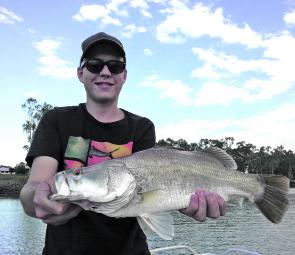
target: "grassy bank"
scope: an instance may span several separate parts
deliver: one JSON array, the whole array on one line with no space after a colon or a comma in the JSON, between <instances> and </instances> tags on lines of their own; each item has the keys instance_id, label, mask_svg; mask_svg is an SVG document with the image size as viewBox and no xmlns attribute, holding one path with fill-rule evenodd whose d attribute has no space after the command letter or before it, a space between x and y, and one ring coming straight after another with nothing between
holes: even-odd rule
<instances>
[{"instance_id":1,"label":"grassy bank","mask_svg":"<svg viewBox=\"0 0 295 255\"><path fill-rule=\"evenodd\" d=\"M4 175L0 174L0 197L18 197L21 189L25 183L28 177L27 175Z\"/></svg>"}]
</instances>

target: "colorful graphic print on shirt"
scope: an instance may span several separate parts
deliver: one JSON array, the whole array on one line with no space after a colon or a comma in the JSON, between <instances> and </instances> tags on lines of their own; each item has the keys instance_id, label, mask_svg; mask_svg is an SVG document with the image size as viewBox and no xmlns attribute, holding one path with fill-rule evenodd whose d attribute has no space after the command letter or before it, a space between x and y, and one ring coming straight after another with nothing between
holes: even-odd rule
<instances>
[{"instance_id":1,"label":"colorful graphic print on shirt","mask_svg":"<svg viewBox=\"0 0 295 255\"><path fill-rule=\"evenodd\" d=\"M83 138L81 137L76 137L70 136L69 139L64 157L64 169L76 168L80 167L93 165L113 158L116 158L130 155L132 152L133 142L129 142L126 144L120 145L114 144L107 142L101 142Z\"/></svg>"}]
</instances>

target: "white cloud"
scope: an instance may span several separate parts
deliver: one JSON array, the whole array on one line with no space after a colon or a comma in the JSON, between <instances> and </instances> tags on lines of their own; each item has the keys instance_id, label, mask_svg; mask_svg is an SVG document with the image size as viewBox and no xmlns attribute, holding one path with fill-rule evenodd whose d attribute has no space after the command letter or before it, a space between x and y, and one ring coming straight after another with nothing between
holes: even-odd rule
<instances>
[{"instance_id":1,"label":"white cloud","mask_svg":"<svg viewBox=\"0 0 295 255\"><path fill-rule=\"evenodd\" d=\"M56 55L56 51L57 51L61 44L61 41L54 40L48 39L46 39L39 42L35 42L34 44L35 48L39 51L42 56L39 59L40 64L39 71L41 75L46 76L50 76L59 79L68 79L72 78L76 76L76 68L71 67L71 63L60 58Z\"/></svg>"},{"instance_id":2,"label":"white cloud","mask_svg":"<svg viewBox=\"0 0 295 255\"><path fill-rule=\"evenodd\" d=\"M151 49L145 48L144 50L144 54L147 56L152 56L153 55L153 51Z\"/></svg>"},{"instance_id":3,"label":"white cloud","mask_svg":"<svg viewBox=\"0 0 295 255\"><path fill-rule=\"evenodd\" d=\"M179 105L188 107L189 106L217 105L227 106L235 101L239 100L245 102L252 101L256 98L253 98L255 94L251 95L249 89L245 88L241 88L231 85L226 85L221 83L215 82L209 82L203 83L200 89L189 86L185 84L179 80L161 80L158 75L152 75L145 78L140 84L142 86L153 88L157 90L160 98L167 98L171 99L175 103Z\"/></svg>"},{"instance_id":4,"label":"white cloud","mask_svg":"<svg viewBox=\"0 0 295 255\"><path fill-rule=\"evenodd\" d=\"M289 12L285 14L283 18L284 22L288 25L294 26L295 24L295 12L294 10L291 12Z\"/></svg>"},{"instance_id":5,"label":"white cloud","mask_svg":"<svg viewBox=\"0 0 295 255\"><path fill-rule=\"evenodd\" d=\"M134 8L148 9L149 7L146 1L144 0L130 0L130 6Z\"/></svg>"},{"instance_id":6,"label":"white cloud","mask_svg":"<svg viewBox=\"0 0 295 255\"><path fill-rule=\"evenodd\" d=\"M294 84L290 82L276 79L277 78L263 80L255 78L248 79L244 82L232 81L220 80L222 81L207 81L202 83L201 86L195 87L185 84L179 80L161 80L158 75L152 75L145 78L141 85L147 87L154 88L158 93L160 98L168 98L177 104L183 106L199 106L218 105L227 106L235 102L246 103L262 100L269 100L276 95L279 95L289 90ZM229 74L225 74L219 78L223 78ZM216 73L217 77L220 73Z\"/></svg>"},{"instance_id":7,"label":"white cloud","mask_svg":"<svg viewBox=\"0 0 295 255\"><path fill-rule=\"evenodd\" d=\"M198 92L195 99L194 100L194 105L228 105L232 103L234 101L239 99L243 99L247 97L248 97L248 93L245 89L239 88L235 86L230 86L215 82L210 82L203 84L202 88Z\"/></svg>"},{"instance_id":8,"label":"white cloud","mask_svg":"<svg viewBox=\"0 0 295 255\"><path fill-rule=\"evenodd\" d=\"M221 39L223 42L231 44L237 43L252 48L257 47L261 45L261 35L251 29L249 25L245 23L243 27L239 27L223 16L223 11L221 7L213 10L211 8L200 3L195 4L192 8L184 4L177 1L177 6L173 5L170 9L166 9L164 13L168 13L166 19L156 28L157 37L159 41L167 43L183 43L188 38L199 38L203 36L207 36Z\"/></svg>"},{"instance_id":9,"label":"white cloud","mask_svg":"<svg viewBox=\"0 0 295 255\"><path fill-rule=\"evenodd\" d=\"M132 8L139 9L139 12L145 17L151 18L152 16L150 12L148 11L149 7L149 4L148 6L147 1L143 0L131 0L130 3L130 5Z\"/></svg>"},{"instance_id":10,"label":"white cloud","mask_svg":"<svg viewBox=\"0 0 295 255\"><path fill-rule=\"evenodd\" d=\"M119 19L111 17L110 15L111 11L106 7L101 5L95 4L91 4L93 5L83 5L80 9L78 13L79 14L74 15L73 18L74 19L81 22L88 20L93 21L95 21L99 19L104 25L110 24L118 26L122 25L121 21Z\"/></svg>"},{"instance_id":11,"label":"white cloud","mask_svg":"<svg viewBox=\"0 0 295 255\"><path fill-rule=\"evenodd\" d=\"M1 7L0 5L0 23L7 24L15 24L23 21L23 18L18 16L14 12L10 11L4 7Z\"/></svg>"},{"instance_id":12,"label":"white cloud","mask_svg":"<svg viewBox=\"0 0 295 255\"><path fill-rule=\"evenodd\" d=\"M227 55L222 52L218 52L212 49L193 48L193 52L204 64L204 65L192 71L191 76L199 78L205 78L210 81L219 79L226 80L230 80L232 85L237 87L237 91L245 90L244 93L232 93L232 100L235 96L243 102L247 102L261 100L267 100L271 99L275 96L285 93L293 87L295 83L295 74L293 67L295 64L295 38L287 32L284 32L280 34L271 36L268 38L262 41L260 51L261 49L261 57L257 59L244 60L232 55ZM212 90L212 94L207 88L206 93L209 99L216 93ZM251 72L251 76L247 74L249 78L241 78L246 72ZM203 101L211 102L213 100L202 100ZM245 96L241 98L242 94Z\"/></svg>"},{"instance_id":13,"label":"white cloud","mask_svg":"<svg viewBox=\"0 0 295 255\"><path fill-rule=\"evenodd\" d=\"M161 4L163 5L168 2L172 0L147 0L147 2ZM181 0L184 1L188 1L186 0Z\"/></svg>"},{"instance_id":14,"label":"white cloud","mask_svg":"<svg viewBox=\"0 0 295 255\"><path fill-rule=\"evenodd\" d=\"M181 81L177 80L173 81L165 80L159 80L157 75L152 75L144 78L146 79L140 83L141 86L150 87L154 88L160 91L159 93L159 97L162 98L172 98L177 103L181 105L187 106L191 105L190 93L193 91L190 87L182 83Z\"/></svg>"},{"instance_id":15,"label":"white cloud","mask_svg":"<svg viewBox=\"0 0 295 255\"><path fill-rule=\"evenodd\" d=\"M157 139L162 139L171 138L175 140L182 138L190 142L198 142L202 138L208 138L217 136L217 131L231 126L233 120L220 120L190 119L179 121L176 123L172 123L164 125L165 126L156 125L156 129Z\"/></svg>"},{"instance_id":16,"label":"white cloud","mask_svg":"<svg viewBox=\"0 0 295 255\"><path fill-rule=\"evenodd\" d=\"M243 99L244 102L254 101L265 100L269 100L276 96L288 91L294 84L290 82L283 81L282 79L277 80L277 79L264 80L253 78L248 80L243 84L243 87L248 90L246 91L253 92Z\"/></svg>"},{"instance_id":17,"label":"white cloud","mask_svg":"<svg viewBox=\"0 0 295 255\"><path fill-rule=\"evenodd\" d=\"M295 103L286 103L276 109L268 111L268 112L247 118L234 120L221 117L219 120L201 119L194 119L184 120L180 122L162 126L156 125L157 139L163 139L167 138L178 139L183 138L190 142L197 142L202 138L215 139L219 139L227 137L234 137L236 141L245 141L257 146L257 147L270 145L274 148L282 144L287 149L295 150L295 137L293 134L295 127Z\"/></svg>"},{"instance_id":18,"label":"white cloud","mask_svg":"<svg viewBox=\"0 0 295 255\"><path fill-rule=\"evenodd\" d=\"M192 71L191 76L191 77L202 78L208 78L211 80L216 80L220 79L224 77L228 77L228 75L219 71L216 71L213 65L207 63L201 67L196 69Z\"/></svg>"},{"instance_id":19,"label":"white cloud","mask_svg":"<svg viewBox=\"0 0 295 255\"><path fill-rule=\"evenodd\" d=\"M251 118L244 119L237 121L236 125L239 131L236 131L236 136L241 138L243 137L253 143L257 143L260 145L269 145L274 146L283 145L295 151L295 139L292 133L295 127L295 104L291 103L287 103L282 105L276 109L258 115Z\"/></svg>"},{"instance_id":20,"label":"white cloud","mask_svg":"<svg viewBox=\"0 0 295 255\"><path fill-rule=\"evenodd\" d=\"M48 39L46 39L39 42L35 42L34 45L37 50L43 55L54 55L56 50L60 47L61 43L60 41Z\"/></svg>"},{"instance_id":21,"label":"white cloud","mask_svg":"<svg viewBox=\"0 0 295 255\"><path fill-rule=\"evenodd\" d=\"M291 51L295 49L295 38L287 31L283 31L282 33L274 36L272 36L264 41L263 44L266 48L264 55L266 57L275 59L288 60L292 59L294 57L295 53Z\"/></svg>"},{"instance_id":22,"label":"white cloud","mask_svg":"<svg viewBox=\"0 0 295 255\"><path fill-rule=\"evenodd\" d=\"M130 0L111 0L107 5L106 3L106 8L111 11L115 12L117 15L122 16L128 16L128 9L125 7L121 8L121 4L122 6L123 4L128 2Z\"/></svg>"},{"instance_id":23,"label":"white cloud","mask_svg":"<svg viewBox=\"0 0 295 255\"><path fill-rule=\"evenodd\" d=\"M122 33L121 31L122 36L129 38L130 38L134 35L132 34L139 33L145 33L147 31L145 27L141 26L137 26L133 24L129 24L131 25L128 25L124 27Z\"/></svg>"},{"instance_id":24,"label":"white cloud","mask_svg":"<svg viewBox=\"0 0 295 255\"><path fill-rule=\"evenodd\" d=\"M29 27L28 32L31 34L35 34L35 30L30 28Z\"/></svg>"},{"instance_id":25,"label":"white cloud","mask_svg":"<svg viewBox=\"0 0 295 255\"><path fill-rule=\"evenodd\" d=\"M73 19L81 22L89 20L94 21L100 20L104 25L113 24L111 25L119 26L123 25L120 19L113 16L116 15L122 17L128 17L129 13L128 8L132 8L138 10L142 16L150 18L153 17L149 11L149 6L148 1L142 0L130 0L132 1L124 0L110 0L107 4L103 5L97 4L85 4L81 6L78 13L73 16Z\"/></svg>"},{"instance_id":26,"label":"white cloud","mask_svg":"<svg viewBox=\"0 0 295 255\"><path fill-rule=\"evenodd\" d=\"M270 76L275 77L279 80L290 81L295 81L295 74L293 66L295 65L295 37L289 34L289 32L283 32L282 34L272 37L264 41L264 44L266 49L264 52L264 57L270 61L262 66L262 70Z\"/></svg>"},{"instance_id":27,"label":"white cloud","mask_svg":"<svg viewBox=\"0 0 295 255\"><path fill-rule=\"evenodd\" d=\"M208 64L217 69L225 71L235 75L239 74L243 72L252 71L258 71L260 67L260 62L255 60L242 60L232 55L225 55L227 54L221 52L217 53L217 52L211 49L207 50L200 48L193 48L193 53L197 55L199 59L205 61L207 65L209 65Z\"/></svg>"},{"instance_id":28,"label":"white cloud","mask_svg":"<svg viewBox=\"0 0 295 255\"><path fill-rule=\"evenodd\" d=\"M260 100L269 100L290 90L295 84L295 74L294 70L295 60L295 37L290 32L286 31L275 34L261 34L251 29L249 25L245 23L241 26L236 24L223 14L223 9L206 6L198 2L192 6L191 2L185 1L170 1L167 8L160 10L165 16L165 20L156 27L156 35L158 40L163 43L182 43L191 38L196 39L210 37L228 44L238 44L248 47L245 50L255 49L260 51L254 59L242 59L237 56L211 49L193 48L193 53L204 63L196 69L192 70L191 77L207 79L209 82L204 83L198 92L196 97L193 95L186 95L192 99L188 102L198 105L203 104L223 104L237 100L245 103ZM295 24L295 10L284 15L284 19L287 24ZM225 97L227 100L218 100L214 103L213 98L216 98L216 90L223 94L231 94ZM213 83L211 82L219 79L219 83Z\"/></svg>"}]
</instances>

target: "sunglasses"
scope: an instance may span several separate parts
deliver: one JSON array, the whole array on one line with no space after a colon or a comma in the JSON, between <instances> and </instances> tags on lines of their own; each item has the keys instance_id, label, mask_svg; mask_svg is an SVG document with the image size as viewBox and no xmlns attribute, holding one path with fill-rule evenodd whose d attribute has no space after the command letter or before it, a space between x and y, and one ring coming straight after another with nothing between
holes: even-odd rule
<instances>
[{"instance_id":1,"label":"sunglasses","mask_svg":"<svg viewBox=\"0 0 295 255\"><path fill-rule=\"evenodd\" d=\"M94 58L92 59L84 59L81 64L81 68L83 68L85 66L89 72L94 73L100 73L101 71L104 67L106 65L111 73L116 74L122 73L125 69L126 65L125 60L124 62L116 60L102 61L104 60Z\"/></svg>"}]
</instances>

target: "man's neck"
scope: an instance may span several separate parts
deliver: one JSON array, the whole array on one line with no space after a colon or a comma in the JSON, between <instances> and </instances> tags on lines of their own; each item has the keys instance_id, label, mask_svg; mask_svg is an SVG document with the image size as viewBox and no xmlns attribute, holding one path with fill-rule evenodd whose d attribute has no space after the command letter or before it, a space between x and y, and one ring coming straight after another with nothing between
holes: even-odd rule
<instances>
[{"instance_id":1,"label":"man's neck","mask_svg":"<svg viewBox=\"0 0 295 255\"><path fill-rule=\"evenodd\" d=\"M124 118L124 112L120 109L117 106L117 104L113 104L109 105L92 103L91 102L87 102L86 104L86 108L89 113L97 120L104 123L109 123L113 122L118 121Z\"/></svg>"}]
</instances>

